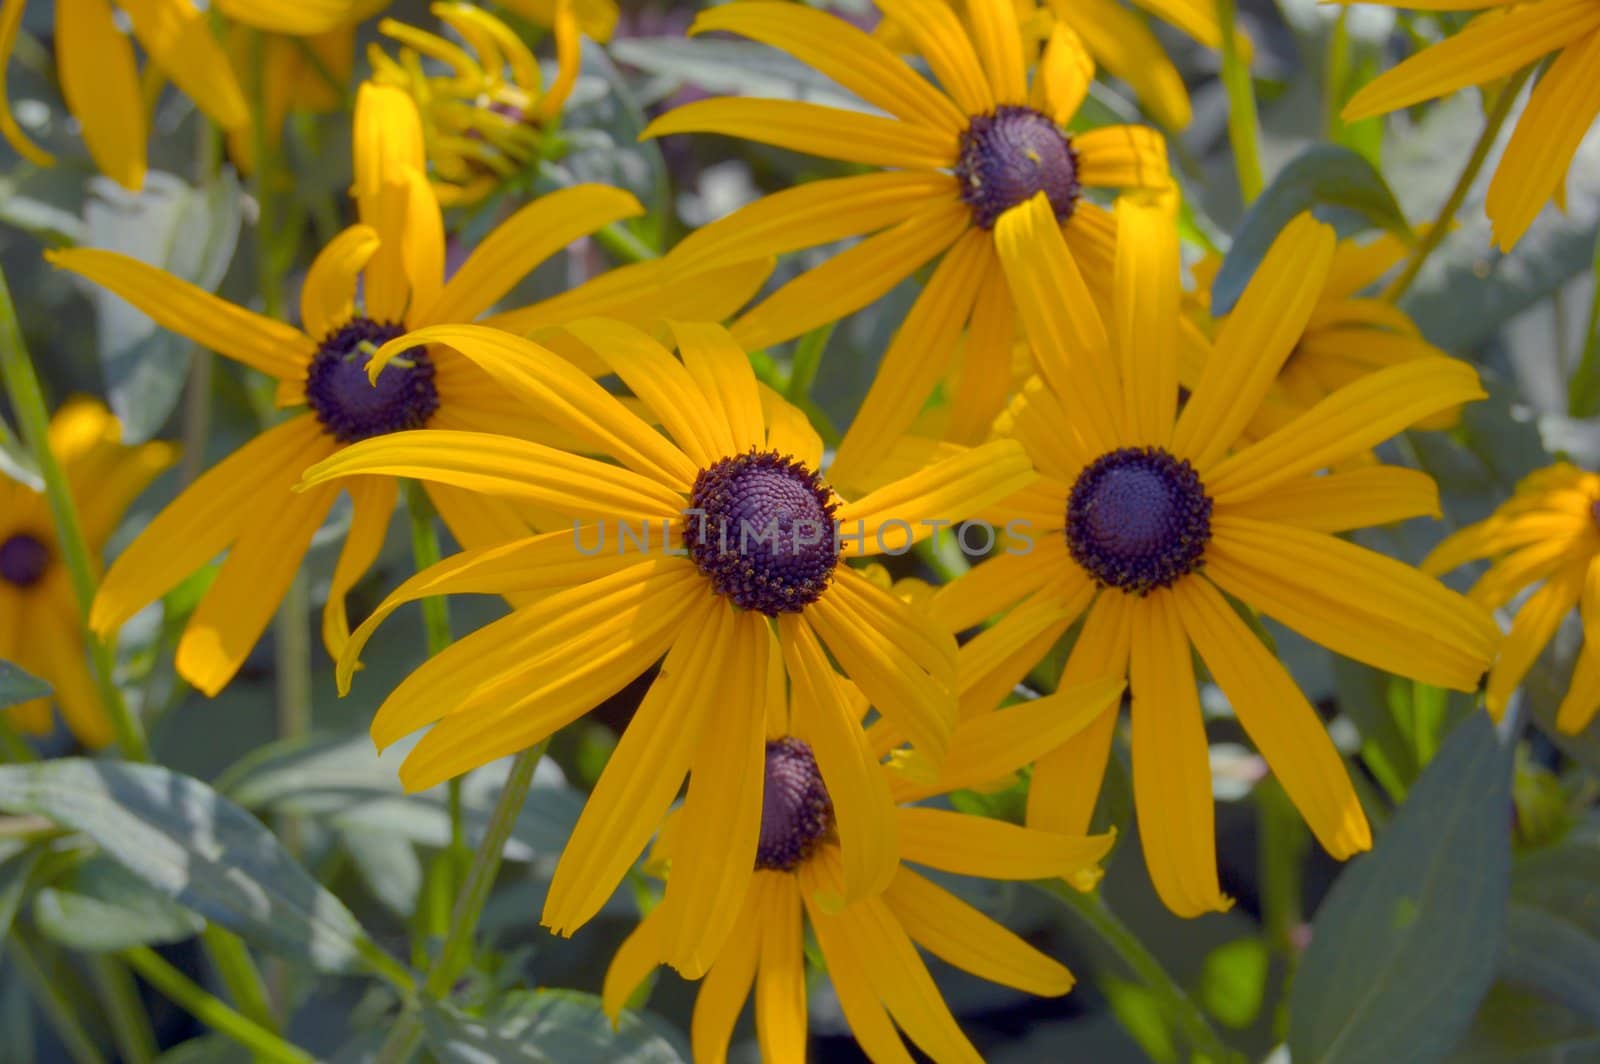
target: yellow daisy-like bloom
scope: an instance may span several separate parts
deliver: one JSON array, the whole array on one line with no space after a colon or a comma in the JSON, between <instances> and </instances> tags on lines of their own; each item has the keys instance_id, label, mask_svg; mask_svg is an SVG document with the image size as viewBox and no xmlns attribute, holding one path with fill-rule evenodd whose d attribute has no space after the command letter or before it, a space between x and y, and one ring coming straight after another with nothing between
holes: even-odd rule
<instances>
[{"instance_id":1,"label":"yellow daisy-like bloom","mask_svg":"<svg viewBox=\"0 0 1600 1064\"><path fill-rule=\"evenodd\" d=\"M1406 257L1410 248L1397 237L1387 234L1370 241L1342 240L1337 244L1326 278L1304 330L1241 439L1254 442L1278 430L1334 392L1372 372L1419 359L1450 357L1427 341L1407 314L1388 301L1360 294ZM1196 267L1195 314L1208 333L1215 334L1217 323L1209 318L1209 291L1220 260L1213 255ZM1190 346L1181 351L1180 382L1191 389L1201 377L1205 360L1192 357L1203 349ZM1459 409L1451 408L1418 420L1413 427L1426 430L1447 430L1459 422ZM1357 457L1366 463L1376 460L1369 450Z\"/></svg>"},{"instance_id":2,"label":"yellow daisy-like bloom","mask_svg":"<svg viewBox=\"0 0 1600 1064\"><path fill-rule=\"evenodd\" d=\"M568 244L611 222L643 212L634 197L617 189L589 184L553 193L521 208L485 238L449 280L444 280L443 220L426 178L420 122L413 101L397 89L368 85L359 94L355 126L355 196L361 222L340 234L314 259L301 290L299 329L236 306L158 269L114 252L80 249L46 253L49 260L115 292L163 325L218 353L278 378L278 404L311 408L263 433L196 481L160 514L111 567L96 599L90 624L104 636L225 549L231 554L188 624L177 650L177 668L198 689L214 695L232 678L275 611L308 545L339 493L336 485L299 496L288 491L304 469L358 439L424 426L550 436L540 423L509 407L492 379L452 352L411 351L372 386L363 368L371 351L412 327L477 319L524 276ZM659 263L617 270L538 304L487 318L508 327L536 327L577 313L654 314L689 294L666 286ZM343 597L370 565L381 546L398 490L392 478L366 478L349 486L356 513L334 576L323 620L324 641L336 657L349 635ZM429 491L445 523L462 543L497 542L527 531L524 514L439 484Z\"/></svg>"},{"instance_id":3,"label":"yellow daisy-like bloom","mask_svg":"<svg viewBox=\"0 0 1600 1064\"><path fill-rule=\"evenodd\" d=\"M1178 412L1178 254L1172 198L1154 193L1119 201L1115 313L1106 324L1063 278L1076 268L1044 200L1002 218L997 243L1045 380L1014 404L1009 432L1025 444L1044 479L997 509L990 520L1026 523L1033 549L989 559L938 592L931 608L955 631L1008 609L1005 618L963 646L958 674L964 716L991 709L1080 616L1083 624L1062 680L1070 685L1105 676L1131 678L1134 799L1146 861L1159 894L1172 911L1189 916L1228 904L1218 889L1207 747L1191 656L1196 650L1246 730L1326 850L1341 859L1370 845L1370 830L1339 754L1295 681L1229 603L1230 595L1329 649L1381 669L1452 689L1475 690L1498 635L1487 612L1410 567L1331 534L1437 510L1436 489L1420 472L1388 468L1315 475L1434 412L1484 396L1472 366L1452 359L1416 359L1359 378L1253 445L1235 447L1314 312L1334 256L1333 230L1304 214L1282 232L1224 325L1198 384ZM1035 766L1029 798L1029 824L1058 832L1082 831L1093 808L1118 714L1103 712Z\"/></svg>"},{"instance_id":4,"label":"yellow daisy-like bloom","mask_svg":"<svg viewBox=\"0 0 1600 1064\"><path fill-rule=\"evenodd\" d=\"M435 189L442 205L470 204L483 198L538 157L541 130L556 121L577 77L579 60L579 25L568 0L556 4L554 32L559 68L557 79L545 91L538 62L526 45L503 23L468 3L435 3L430 10L465 40L471 52L437 35L386 18L379 29L404 45L394 59L375 44L368 49L374 81L408 91L420 109ZM444 64L449 74L428 74L421 63L424 56Z\"/></svg>"},{"instance_id":5,"label":"yellow daisy-like bloom","mask_svg":"<svg viewBox=\"0 0 1600 1064\"><path fill-rule=\"evenodd\" d=\"M86 746L99 749L112 741L113 733L89 669L81 619L68 571L58 556L55 525L45 495L0 474L0 656L52 685L54 701L71 731ZM133 447L122 446L120 422L97 400L79 399L63 405L49 427L49 446L66 476L91 557L98 558L129 504L176 458L172 445L156 441ZM27 733L44 734L52 730L51 701L48 697L13 706L7 714L11 723Z\"/></svg>"},{"instance_id":6,"label":"yellow daisy-like bloom","mask_svg":"<svg viewBox=\"0 0 1600 1064\"><path fill-rule=\"evenodd\" d=\"M792 718L780 686L768 700L758 848L741 873L743 888L732 934L704 977L690 1026L694 1059L702 1064L723 1064L734 1025L754 987L756 1025L763 1061L805 1061L807 1022L803 923L809 920L847 1021L865 1053L874 1061L910 1061L900 1031L934 1061L981 1061L944 1001L916 947L981 978L1033 994L1058 997L1073 986L1072 973L998 923L907 865L999 881L1065 877L1081 890L1091 890L1115 835L1062 836L958 812L901 804L893 811L902 858L884 892L843 906L844 863L837 841L835 805L818 765L820 756L805 730L806 707L823 698L841 706L861 704L827 666L795 679ZM924 790L929 796L993 779L1019 768L1044 737L1056 733L1055 714L1031 707L964 723L955 731L945 775L951 784ZM673 911L665 901L650 912L619 949L604 980L603 1005L614 1021L630 996L658 964L672 929ZM687 808L670 819L652 853L651 866L667 868L668 891L693 858L681 841L694 825ZM1101 681L1084 701L1100 708L1115 702L1122 684ZM898 773L879 767L898 803L915 797Z\"/></svg>"},{"instance_id":7,"label":"yellow daisy-like bloom","mask_svg":"<svg viewBox=\"0 0 1600 1064\"><path fill-rule=\"evenodd\" d=\"M543 346L477 326L427 328L387 344L372 364L422 344L449 345L493 375L513 402L548 419L606 462L517 439L474 433L403 433L359 444L308 470L302 486L312 492L353 473L417 477L570 514L573 527L449 559L400 586L356 631L338 667L346 688L362 646L385 617L405 601L448 593L521 594L532 601L422 664L378 709L371 732L380 748L431 724L400 769L407 789L425 788L540 741L616 692L666 655L664 665L607 767L565 852L546 901L543 923L567 935L600 909L690 774L683 846L694 855L668 889L668 903L685 910L669 960L682 971L701 972L738 913L725 899L748 869L758 829L764 693L784 672L770 659L776 642L790 676L818 668L830 653L886 719L936 765L949 750L957 646L950 634L845 563L851 557L902 551L932 530L926 522L963 516L1020 489L1033 475L1018 444L1003 440L959 453L855 501L842 501L819 476L823 445L803 414L756 380L746 355L720 325L670 323L681 359L638 328L593 318L545 332ZM819 711L806 732L837 805L848 895L862 897L889 882L896 854L888 793L855 715ZM619 378L662 428L658 430L594 381L585 362Z\"/></svg>"},{"instance_id":8,"label":"yellow daisy-like bloom","mask_svg":"<svg viewBox=\"0 0 1600 1064\"><path fill-rule=\"evenodd\" d=\"M1546 202L1562 195L1565 175L1582 139L1600 113L1600 4L1593 0L1540 0L1514 4L1508 0L1406 0L1393 6L1424 10L1453 11L1487 10L1453 36L1414 55L1368 84L1350 100L1341 116L1347 121L1383 114L1474 85L1483 86L1514 73L1554 53L1555 58L1539 80L1519 121L1489 186L1485 206L1498 248L1508 252L1521 238Z\"/></svg>"},{"instance_id":9,"label":"yellow daisy-like bloom","mask_svg":"<svg viewBox=\"0 0 1600 1064\"><path fill-rule=\"evenodd\" d=\"M951 438L967 443L981 438L1007 398L1008 378L991 370L1008 362L1014 333L1013 296L995 255L994 224L1007 211L1041 191L1088 283L1109 290L1114 237L1111 215L1082 197L1086 187L1166 187L1170 182L1163 140L1147 127L1116 126L1068 136L1064 129L1085 96L1094 66L1074 33L1062 23L1055 27L1029 87L1017 16L1010 0L970 0L965 25L944 0L883 0L878 5L901 25L944 89L942 93L887 47L840 19L796 4L747 0L700 13L691 32L727 30L779 48L812 66L890 117L791 101L722 99L691 103L654 120L645 136L696 131L721 133L878 168L871 173L813 182L766 197L688 236L673 252L674 261L703 268L753 254L781 254L865 234L874 234L785 285L737 320L733 334L749 349L776 343L861 309L935 257L941 260L885 353L876 377L837 453L835 483L854 486L871 482L872 466L909 426L952 362L963 329L969 330L962 378L952 397Z\"/></svg>"},{"instance_id":10,"label":"yellow daisy-like bloom","mask_svg":"<svg viewBox=\"0 0 1600 1064\"><path fill-rule=\"evenodd\" d=\"M1559 706L1556 723L1559 730L1573 735L1589 725L1600 706L1600 644L1590 633L1600 632L1600 498L1600 476L1562 462L1524 477L1511 497L1487 519L1448 536L1422 563L1423 570L1438 575L1480 558L1493 562L1468 592L1468 598L1488 609L1503 608L1528 588L1539 585L1518 608L1513 625L1500 646L1487 683L1487 707L1496 720L1503 714L1508 700L1571 609L1578 605L1586 637L1566 695Z\"/></svg>"}]
</instances>

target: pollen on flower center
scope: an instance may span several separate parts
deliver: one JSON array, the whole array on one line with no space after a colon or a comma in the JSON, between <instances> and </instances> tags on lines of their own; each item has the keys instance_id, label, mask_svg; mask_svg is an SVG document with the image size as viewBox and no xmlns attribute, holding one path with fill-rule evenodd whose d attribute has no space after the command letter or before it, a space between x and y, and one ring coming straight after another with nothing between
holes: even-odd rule
<instances>
[{"instance_id":1,"label":"pollen on flower center","mask_svg":"<svg viewBox=\"0 0 1600 1064\"><path fill-rule=\"evenodd\" d=\"M756 868L790 872L811 855L817 845L834 830L834 815L832 801L824 785L812 750L806 742L790 737L767 742L761 824L756 860Z\"/></svg>"},{"instance_id":2,"label":"pollen on flower center","mask_svg":"<svg viewBox=\"0 0 1600 1064\"><path fill-rule=\"evenodd\" d=\"M1103 455L1080 472L1067 499L1066 538L1071 556L1101 584L1139 595L1168 586L1200 567L1211 532L1212 502L1190 464L1157 447L1123 448Z\"/></svg>"},{"instance_id":3,"label":"pollen on flower center","mask_svg":"<svg viewBox=\"0 0 1600 1064\"><path fill-rule=\"evenodd\" d=\"M51 549L41 540L27 533L17 533L0 542L0 580L19 588L31 587L43 579L51 560Z\"/></svg>"},{"instance_id":4,"label":"pollen on flower center","mask_svg":"<svg viewBox=\"0 0 1600 1064\"><path fill-rule=\"evenodd\" d=\"M366 367L375 348L407 331L402 324L355 317L326 335L308 369L305 387L307 401L328 433L344 444L380 435L423 427L439 405L434 366L424 347L411 348L387 364L374 384L367 378Z\"/></svg>"},{"instance_id":5,"label":"pollen on flower center","mask_svg":"<svg viewBox=\"0 0 1600 1064\"><path fill-rule=\"evenodd\" d=\"M830 581L839 557L833 526L834 504L825 483L802 463L777 452L752 452L721 459L699 473L692 489L690 514L685 523L685 544L694 563L720 593L740 607L773 617L786 612L797 612L818 599Z\"/></svg>"},{"instance_id":6,"label":"pollen on flower center","mask_svg":"<svg viewBox=\"0 0 1600 1064\"><path fill-rule=\"evenodd\" d=\"M1072 215L1081 193L1078 158L1069 137L1046 115L1026 107L1004 104L991 113L973 117L961 137L959 157L954 171L959 181L962 200L970 206L976 224L983 229L991 229L1005 211L1028 200L1043 190L1058 220L1064 220Z\"/></svg>"}]
</instances>

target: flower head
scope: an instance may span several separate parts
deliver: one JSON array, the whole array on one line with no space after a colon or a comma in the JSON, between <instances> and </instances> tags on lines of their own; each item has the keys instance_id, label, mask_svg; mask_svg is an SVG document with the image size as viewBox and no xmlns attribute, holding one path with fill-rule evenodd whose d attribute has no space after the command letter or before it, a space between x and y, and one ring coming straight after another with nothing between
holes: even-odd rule
<instances>
[{"instance_id":1,"label":"flower head","mask_svg":"<svg viewBox=\"0 0 1600 1064\"><path fill-rule=\"evenodd\" d=\"M45 495L0 473L0 660L13 662L51 685L55 704L70 730L86 746L97 749L111 742L112 732L88 665L78 603L58 549L55 525ZM175 447L158 441L129 447L121 444L121 425L99 401L78 398L65 404L50 422L49 445L67 478L91 556L98 557L129 504L176 458ZM22 703L7 710L8 720L25 732L43 734L52 730L51 698Z\"/></svg>"},{"instance_id":2,"label":"flower head","mask_svg":"<svg viewBox=\"0 0 1600 1064\"><path fill-rule=\"evenodd\" d=\"M1314 314L1334 258L1334 234L1307 214L1292 222L1275 242L1221 332L1188 399L1179 411L1178 262L1172 198L1131 193L1119 202L1115 313L1104 325L1094 307L1048 281L1074 269L1045 196L1000 220L996 242L1042 372L998 425L1024 444L1043 476L1040 482L986 514L993 522L1026 521L1034 549L988 560L935 593L930 609L955 631L1004 612L1003 618L963 646L957 682L964 717L990 711L1076 620L1083 619L1062 683L1126 676L1130 679L1135 804L1151 878L1168 907L1184 915L1225 907L1216 872L1209 768L1191 647L1227 696L1238 718L1326 849L1341 858L1370 845L1370 830L1339 756L1305 695L1230 604L1230 596L1338 653L1395 673L1453 689L1474 690L1491 654L1495 633L1487 613L1421 573L1330 534L1438 510L1435 487L1419 472L1373 466L1350 472L1322 472L1431 414L1483 396L1471 366L1446 358L1416 358L1361 377L1253 443L1240 440ZM1036 763L1029 796L1030 825L1081 832L1093 807L1117 715L1114 710L1071 721L1072 736Z\"/></svg>"},{"instance_id":3,"label":"flower head","mask_svg":"<svg viewBox=\"0 0 1600 1064\"><path fill-rule=\"evenodd\" d=\"M785 100L717 99L689 103L653 121L646 136L699 131L734 136L873 168L867 173L812 182L768 196L690 234L671 254L675 262L703 267L754 254L785 254L859 236L863 240L792 280L744 313L733 326L735 338L751 349L783 341L863 308L925 264L938 260L931 277L884 354L878 373L837 453L834 483L858 488L876 485L880 461L912 423L961 350L964 386L953 390L948 438L965 443L980 441L1009 395L1009 362L1015 335L1014 291L994 254L997 221L1041 191L1065 240L1094 290L1109 291L1114 229L1110 214L1084 197L1086 188L1165 188L1170 182L1163 140L1151 129L1126 125L1067 133L1093 75L1093 64L1076 34L1063 23L1052 28L1029 84L1029 56L1012 0L971 0L959 15L945 0L885 0L879 5L905 34L907 48L926 61L940 88L880 42L841 19L797 4L752 0L700 12L693 32L730 31L783 50L835 80L880 114Z\"/></svg>"},{"instance_id":4,"label":"flower head","mask_svg":"<svg viewBox=\"0 0 1600 1064\"><path fill-rule=\"evenodd\" d=\"M1506 607L1531 587L1529 596L1517 607L1512 627L1501 644L1489 674L1486 696L1488 711L1498 719L1509 699L1572 608L1578 607L1586 636L1567 691L1557 711L1557 728L1572 735L1587 727L1600 707L1600 649L1589 634L1600 631L1600 475L1561 462L1526 476L1512 495L1488 519L1451 534L1421 563L1424 571L1440 574L1481 558L1492 561L1467 594L1471 600L1490 610Z\"/></svg>"}]
</instances>

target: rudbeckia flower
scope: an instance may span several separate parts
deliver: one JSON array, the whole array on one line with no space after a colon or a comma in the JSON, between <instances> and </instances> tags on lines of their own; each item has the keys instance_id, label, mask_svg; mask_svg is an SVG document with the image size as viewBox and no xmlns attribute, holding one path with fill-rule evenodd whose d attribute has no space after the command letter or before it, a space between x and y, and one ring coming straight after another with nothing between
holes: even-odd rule
<instances>
[{"instance_id":1,"label":"rudbeckia flower","mask_svg":"<svg viewBox=\"0 0 1600 1064\"><path fill-rule=\"evenodd\" d=\"M402 584L356 631L338 667L341 690L347 688L361 647L391 610L416 598L452 593L522 594L533 600L420 665L379 707L371 731L380 748L431 724L400 768L403 785L419 790L536 743L615 693L666 655L664 665L604 772L552 883L543 920L568 935L597 911L635 858L689 773L685 846L694 852L668 892L687 906L671 962L684 971L700 971L737 914L722 902L755 851L761 781L764 691L784 674L771 660L775 641L792 676L799 660L816 669L830 653L882 715L936 764L949 750L956 648L952 636L848 565L847 558L903 551L935 521L958 518L1016 491L1033 476L1021 448L1009 440L963 451L855 501L840 499L819 474L823 444L801 413L756 380L746 355L719 325L671 323L681 359L634 326L589 318L541 334L550 348L478 326L438 326L386 344L371 367L402 351L447 344L491 374L513 402L547 419L607 462L518 439L465 432L401 433L352 447L308 470L301 486L312 494L356 473L416 477L563 512L574 520L569 529L456 556ZM808 736L837 807L849 896L882 888L892 874L895 851L887 790L854 716L818 713ZM617 376L662 428L656 429L595 382L587 362Z\"/></svg>"},{"instance_id":2,"label":"rudbeckia flower","mask_svg":"<svg viewBox=\"0 0 1600 1064\"><path fill-rule=\"evenodd\" d=\"M555 12L555 34L559 73L546 91L539 64L527 46L503 23L478 8L466 3L435 3L430 10L465 41L467 49L439 36L388 18L378 28L403 45L395 59L374 44L368 49L374 81L408 91L421 111L431 174L441 205L476 203L521 170L539 155L541 130L556 121L578 75L579 29L569 4L562 2ZM422 66L423 57L442 63L449 73L429 75Z\"/></svg>"},{"instance_id":3,"label":"rudbeckia flower","mask_svg":"<svg viewBox=\"0 0 1600 1064\"><path fill-rule=\"evenodd\" d=\"M940 590L930 608L956 631L1006 610L1004 618L963 646L958 673L964 715L995 705L1079 617L1083 624L1063 676L1068 686L1101 676L1130 677L1135 806L1147 865L1163 902L1184 916L1226 907L1217 879L1208 752L1191 655L1196 650L1243 726L1327 852L1341 859L1370 845L1370 830L1338 752L1298 685L1229 602L1234 598L1332 651L1395 674L1458 690L1475 690L1498 635L1486 611L1413 568L1332 534L1437 510L1436 489L1422 473L1389 467L1315 475L1435 412L1484 396L1473 367L1453 359L1415 359L1360 377L1257 442L1235 447L1314 312L1334 257L1334 232L1303 214L1275 242L1220 332L1203 374L1178 412L1178 253L1171 197L1133 195L1119 201L1115 312L1105 324L1065 279L1076 267L1043 198L1001 220L997 244L1044 378L1012 406L1009 432L1025 444L1044 479L986 516L1031 528L1032 550L989 559ZM1029 825L1064 832L1082 831L1092 811L1118 715L1104 712L1034 767L1028 806Z\"/></svg>"},{"instance_id":4,"label":"rudbeckia flower","mask_svg":"<svg viewBox=\"0 0 1600 1064\"><path fill-rule=\"evenodd\" d=\"M190 0L56 0L54 29L56 66L67 108L80 125L85 146L100 172L131 191L141 190L146 170L147 113L133 44L117 25L118 14L126 17L147 57L214 122L225 130L249 125L249 109L221 45L213 35L207 15ZM17 124L0 83L0 133L21 156L40 166L53 166L54 157L30 141ZM0 5L0 72L10 61L26 0L4 0Z\"/></svg>"},{"instance_id":5,"label":"rudbeckia flower","mask_svg":"<svg viewBox=\"0 0 1600 1064\"><path fill-rule=\"evenodd\" d=\"M527 204L487 236L446 282L441 214L424 175L422 132L413 101L397 89L365 85L359 94L355 135L355 195L361 221L332 240L311 265L301 292L299 329L233 305L159 269L110 251L79 249L48 252L50 261L122 296L168 329L278 380L278 403L310 408L269 429L201 477L156 517L107 572L91 615L93 629L108 636L132 615L226 549L229 557L190 620L177 649L177 668L196 688L214 695L232 678L272 616L314 534L336 500L338 485L299 495L289 491L304 469L357 440L423 426L539 434L541 422L508 410L501 391L490 378L450 351L411 350L372 385L364 369L371 351L414 326L477 319L524 276L569 243L615 220L643 212L633 196L616 189L591 184L558 191ZM336 657L348 635L344 598L380 550L398 490L392 478L368 478L349 486L356 513L335 572L323 621L324 641ZM576 312L651 313L682 295L664 286L657 263L611 273L540 303L497 316L500 321L535 326ZM429 492L446 525L463 544L502 540L527 528L514 510L437 484Z\"/></svg>"},{"instance_id":6,"label":"rudbeckia flower","mask_svg":"<svg viewBox=\"0 0 1600 1064\"><path fill-rule=\"evenodd\" d=\"M1450 357L1427 341L1408 315L1386 300L1361 294L1408 255L1410 248L1396 236L1386 234L1369 241L1342 239L1336 246L1330 267L1304 330L1241 439L1253 442L1284 426L1340 388L1378 370L1413 360ZM1217 323L1209 318L1209 289L1220 259L1212 257L1196 268L1198 315L1208 332L1215 333ZM1204 360L1191 357L1204 349L1191 346L1179 353L1188 360L1180 365L1180 383L1193 387L1203 371ZM1459 421L1459 409L1452 408L1418 420L1412 428L1446 431ZM1369 451L1356 457L1365 463L1376 460Z\"/></svg>"},{"instance_id":7,"label":"rudbeckia flower","mask_svg":"<svg viewBox=\"0 0 1600 1064\"><path fill-rule=\"evenodd\" d=\"M1530 474L1488 519L1451 534L1421 563L1425 572L1441 574L1477 559L1491 559L1491 564L1468 592L1468 598L1490 610L1505 607L1531 586L1536 588L1517 608L1513 625L1500 646L1487 683L1487 709L1497 720L1504 712L1507 701L1572 608L1578 606L1586 635L1568 690L1557 711L1557 728L1572 735L1587 727L1600 707L1600 644L1589 634L1600 630L1600 476L1563 462Z\"/></svg>"},{"instance_id":8,"label":"rudbeckia flower","mask_svg":"<svg viewBox=\"0 0 1600 1064\"><path fill-rule=\"evenodd\" d=\"M741 137L874 168L870 173L807 183L763 198L687 236L673 252L674 261L703 268L753 254L782 254L872 233L774 292L734 323L734 336L750 350L782 341L861 309L934 258L940 261L885 353L871 388L840 447L834 469L836 484L868 483L873 463L905 432L950 365L963 329L968 330L963 376L952 398L951 439L979 440L1007 398L1007 377L991 370L1009 360L1014 331L1014 299L995 255L995 222L1037 193L1045 194L1064 239L1091 284L1108 290L1114 242L1112 216L1083 197L1089 187L1164 187L1170 182L1163 140L1151 129L1121 125L1068 135L1064 128L1085 97L1094 67L1072 30L1057 24L1029 86L1022 42L1011 0L970 0L965 25L943 0L884 0L878 5L907 32L943 88L943 93L882 44L844 21L798 4L747 0L700 13L692 32L730 31L782 49L833 79L887 116L783 100L717 99L687 104L653 121L645 136L700 131Z\"/></svg>"},{"instance_id":9,"label":"rudbeckia flower","mask_svg":"<svg viewBox=\"0 0 1600 1064\"><path fill-rule=\"evenodd\" d=\"M59 556L54 522L45 495L0 474L0 660L10 661L53 686L53 700L71 731L86 747L101 748L114 738L89 667L81 617L66 567ZM128 506L174 459L176 452L170 444L155 442L129 447L121 445L121 425L98 401L79 399L65 404L50 422L49 445L66 476L91 556L97 559ZM9 708L10 723L29 733L44 734L52 730L51 699L39 699Z\"/></svg>"},{"instance_id":10,"label":"rudbeckia flower","mask_svg":"<svg viewBox=\"0 0 1600 1064\"><path fill-rule=\"evenodd\" d=\"M1547 201L1562 196L1565 174L1585 134L1600 114L1600 5L1591 0L1539 0L1517 4L1495 0L1407 0L1392 6L1444 11L1485 10L1461 31L1411 57L1363 87L1347 104L1342 115L1345 122L1378 115L1474 86L1485 86L1554 54L1554 58L1535 86L1488 188L1485 207L1497 246L1507 252L1518 242Z\"/></svg>"},{"instance_id":11,"label":"rudbeckia flower","mask_svg":"<svg viewBox=\"0 0 1600 1064\"><path fill-rule=\"evenodd\" d=\"M909 1060L901 1032L935 1062L980 1060L945 1003L917 947L977 977L1037 995L1060 996L1074 984L1069 970L910 866L999 881L1064 877L1080 890L1091 890L1115 835L1063 836L942 809L901 804L893 811L901 859L883 893L843 905L843 862L838 843L835 805L803 723L822 699L852 705L848 685L820 670L795 682L792 721L780 690L768 704L757 850L739 874L743 885L733 932L710 967L698 993L691 1026L693 1058L703 1064L724 1062L733 1028L754 988L756 1028L763 1061L802 1061L806 1058L807 998L803 926L809 922L848 1024L867 1056L876 1061ZM1029 707L964 723L957 728L946 768L947 779L968 781L924 789L930 796L1015 771L1055 728L1054 714ZM626 1002L659 962L673 928L674 910L663 900L621 945L604 979L603 1005L614 1021ZM694 858L682 841L697 826L687 807L670 818L651 854L650 866L664 868L669 891ZM1102 681L1080 692L1085 706L1103 708L1116 701L1121 682ZM896 772L879 765L898 803L915 796Z\"/></svg>"}]
</instances>

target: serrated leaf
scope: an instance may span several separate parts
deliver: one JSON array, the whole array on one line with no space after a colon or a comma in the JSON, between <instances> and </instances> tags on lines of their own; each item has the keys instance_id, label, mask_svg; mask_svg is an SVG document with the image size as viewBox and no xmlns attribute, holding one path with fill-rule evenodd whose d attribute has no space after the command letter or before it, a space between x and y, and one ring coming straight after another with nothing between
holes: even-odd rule
<instances>
[{"instance_id":1,"label":"serrated leaf","mask_svg":"<svg viewBox=\"0 0 1600 1064\"><path fill-rule=\"evenodd\" d=\"M325 971L349 971L361 967L360 957L377 949L346 907L299 866L260 822L201 782L158 766L73 758L36 764L0 766L0 809L38 814L86 835L99 844L103 853L159 892L263 948Z\"/></svg>"},{"instance_id":2,"label":"serrated leaf","mask_svg":"<svg viewBox=\"0 0 1600 1064\"><path fill-rule=\"evenodd\" d=\"M0 711L38 698L48 697L52 692L51 685L31 675L15 665L5 661L0 661Z\"/></svg>"},{"instance_id":3,"label":"serrated leaf","mask_svg":"<svg viewBox=\"0 0 1600 1064\"><path fill-rule=\"evenodd\" d=\"M98 855L79 866L62 880L39 889L34 896L33 919L41 931L68 948L97 952L115 951L141 945L169 944L187 939L204 928L204 919L151 887L109 859Z\"/></svg>"},{"instance_id":4,"label":"serrated leaf","mask_svg":"<svg viewBox=\"0 0 1600 1064\"><path fill-rule=\"evenodd\" d=\"M1356 858L1337 880L1313 923L1313 940L1298 969L1290 994L1288 1043L1296 1064L1337 1064L1391 1059L1421 1064L1443 1059L1470 1023L1474 1011L1492 981L1504 925L1510 873L1510 753L1481 711L1458 724L1418 779L1371 854Z\"/></svg>"},{"instance_id":5,"label":"serrated leaf","mask_svg":"<svg viewBox=\"0 0 1600 1064\"><path fill-rule=\"evenodd\" d=\"M1318 144L1309 148L1285 165L1248 211L1213 283L1211 298L1213 312L1220 315L1231 310L1279 232L1297 215L1314 207L1342 209L1410 240L1412 234L1405 216L1382 174L1366 159L1350 149L1328 144Z\"/></svg>"},{"instance_id":6,"label":"serrated leaf","mask_svg":"<svg viewBox=\"0 0 1600 1064\"><path fill-rule=\"evenodd\" d=\"M644 1013L623 1012L614 1031L596 996L563 989L508 993L490 1013L481 1019L468 1017L445 1005L431 1005L422 1011L426 1045L442 1064L498 1064L509 1061L539 1062L543 1064L682 1064L687 1058L667 1035L665 1025Z\"/></svg>"}]
</instances>

